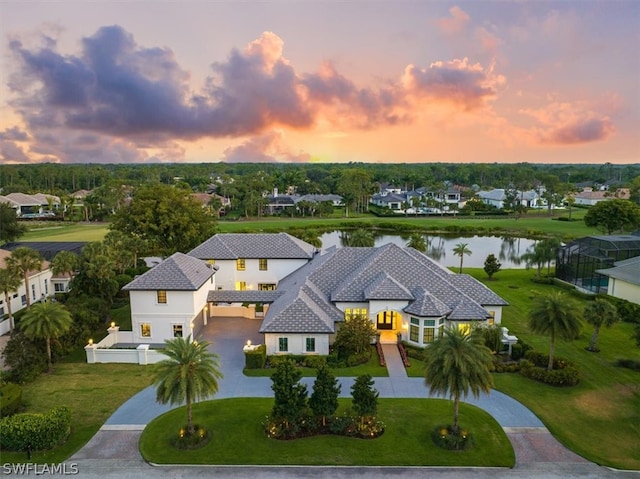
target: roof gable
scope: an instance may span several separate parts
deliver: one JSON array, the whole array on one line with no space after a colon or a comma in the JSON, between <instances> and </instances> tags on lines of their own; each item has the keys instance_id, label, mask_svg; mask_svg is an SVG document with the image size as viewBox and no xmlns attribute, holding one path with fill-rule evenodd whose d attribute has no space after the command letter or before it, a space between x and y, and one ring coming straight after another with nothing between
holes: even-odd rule
<instances>
[{"instance_id":1,"label":"roof gable","mask_svg":"<svg viewBox=\"0 0 640 479\"><path fill-rule=\"evenodd\" d=\"M188 253L191 256L203 259L215 259L219 260L245 258L292 259L311 259L316 251L315 247L286 233L242 234L228 233L215 235Z\"/></svg>"},{"instance_id":2,"label":"roof gable","mask_svg":"<svg viewBox=\"0 0 640 479\"><path fill-rule=\"evenodd\" d=\"M416 298L404 287L386 273L381 272L370 285L365 288L364 293L365 300L412 300Z\"/></svg>"},{"instance_id":3,"label":"roof gable","mask_svg":"<svg viewBox=\"0 0 640 479\"><path fill-rule=\"evenodd\" d=\"M121 289L130 291L139 290L176 290L193 291L197 290L208 280L215 274L215 269L205 262L199 259L177 252L150 270L139 276Z\"/></svg>"}]
</instances>

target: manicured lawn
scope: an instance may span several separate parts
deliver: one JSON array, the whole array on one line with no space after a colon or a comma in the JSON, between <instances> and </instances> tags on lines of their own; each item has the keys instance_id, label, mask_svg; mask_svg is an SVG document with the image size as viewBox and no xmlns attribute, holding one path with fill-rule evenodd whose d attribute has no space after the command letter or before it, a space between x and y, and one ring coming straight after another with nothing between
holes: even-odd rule
<instances>
[{"instance_id":1,"label":"manicured lawn","mask_svg":"<svg viewBox=\"0 0 640 479\"><path fill-rule=\"evenodd\" d=\"M467 228L478 229L478 234L506 234L526 236L533 234L547 234L569 239L600 233L596 230L585 226L583 221L575 221L570 223L554 220L543 212L537 213L532 212L519 219L504 217L481 218L475 217L431 217L427 218L383 217L376 217L372 215L363 215L347 218L291 218L269 217L259 219L223 220L218 222L219 231L223 233L244 232L277 232L295 229L315 228L325 231L329 231L350 226L357 227L378 227L383 223L388 231L393 231L393 225L397 225L399 231L409 226L417 231L455 233L457 228ZM23 241L101 241L108 231L108 223L57 223L32 226L29 232L19 240ZM572 217L580 220L585 214L584 209L573 210ZM568 212L560 212L556 217L568 216Z\"/></svg>"},{"instance_id":2,"label":"manicured lawn","mask_svg":"<svg viewBox=\"0 0 640 479\"><path fill-rule=\"evenodd\" d=\"M609 329L602 329L599 338L600 353L592 353L585 350L593 329L586 324L579 338L572 342L557 342L556 354L563 356L578 364L581 374L581 381L577 386L570 388L561 388L549 386L533 381L516 374L494 374L495 388L522 402L540 417L556 438L572 450L596 463L624 469L640 469L640 373L613 365L616 360L622 358L640 359L640 350L630 337L634 325L626 323L618 323ZM534 271L518 270L507 270L497 273L495 281L486 281L486 275L479 269L465 269L512 304L503 310L503 324L514 334L541 352L548 352L549 342L548 338L531 334L527 326L527 314L534 293L552 290L555 286L535 284L529 280L534 275ZM584 300L576 300L583 306L588 303Z\"/></svg>"},{"instance_id":3,"label":"manicured lawn","mask_svg":"<svg viewBox=\"0 0 640 479\"><path fill-rule=\"evenodd\" d=\"M151 383L151 368L137 365L112 364L57 363L53 374L43 374L33 382L23 386L23 398L27 406L27 412L31 413L46 412L56 406L65 405L72 409L72 432L68 442L49 451L33 453L31 461L41 463L58 463L65 460L85 444L98 430L116 409L129 398ZM20 453L1 451L2 462L27 462L26 453Z\"/></svg>"},{"instance_id":4,"label":"manicured lawn","mask_svg":"<svg viewBox=\"0 0 640 479\"><path fill-rule=\"evenodd\" d=\"M108 224L104 223L56 223L51 225L47 224L36 227L31 227L25 235L18 240L20 241L57 241L61 242L68 241L102 241L108 230Z\"/></svg>"},{"instance_id":5,"label":"manicured lawn","mask_svg":"<svg viewBox=\"0 0 640 479\"><path fill-rule=\"evenodd\" d=\"M386 367L380 367L377 354L374 349L369 360L366 364L350 367L332 369L332 373L338 377L356 377L361 375L368 374L374 377L388 377L388 371ZM267 369L244 369L243 371L246 376L253 377L269 377L275 372L275 368ZM303 377L316 377L317 369L303 367L299 369Z\"/></svg>"},{"instance_id":6,"label":"manicured lawn","mask_svg":"<svg viewBox=\"0 0 640 479\"><path fill-rule=\"evenodd\" d=\"M379 399L378 419L387 425L384 434L376 439L368 440L326 435L287 441L281 441L267 438L260 425L273 406L273 398L240 398L209 401L194 405L194 421L213 432L212 440L202 449L187 451L178 450L169 445L168 435L183 426L186 418L184 407L169 412L152 421L143 432L140 442L140 450L146 461L162 464L246 464L316 465L453 466L483 466L514 467L515 456L508 439L496 421L478 408L463 403L460 408L460 423L474 434L477 443L473 448L463 452L445 451L434 445L429 434L436 425L451 422L452 406L449 401L425 399ZM350 399L341 399L341 411L350 406Z\"/></svg>"}]
</instances>

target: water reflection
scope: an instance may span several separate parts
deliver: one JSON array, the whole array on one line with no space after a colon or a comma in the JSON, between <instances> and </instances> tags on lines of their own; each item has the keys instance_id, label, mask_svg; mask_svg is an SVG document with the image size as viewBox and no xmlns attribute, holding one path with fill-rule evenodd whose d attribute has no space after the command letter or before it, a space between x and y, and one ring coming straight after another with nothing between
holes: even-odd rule
<instances>
[{"instance_id":1,"label":"water reflection","mask_svg":"<svg viewBox=\"0 0 640 479\"><path fill-rule=\"evenodd\" d=\"M490 253L499 258L503 269L512 268L523 268L527 266L520 258L526 251L535 247L536 241L524 238L487 236L473 236L471 237L464 237L464 241L472 252L471 256L465 256L464 263L465 267L483 267L485 259ZM427 246L426 254L442 265L448 267L458 267L458 262L452 251L455 246L460 242L461 236L423 235ZM406 246L409 240L408 235L397 235L386 234L382 235L374 235L375 247L390 243L394 243L402 247ZM321 236L322 248L328 248L332 246L343 247L342 238L350 237L339 231L332 231Z\"/></svg>"}]
</instances>

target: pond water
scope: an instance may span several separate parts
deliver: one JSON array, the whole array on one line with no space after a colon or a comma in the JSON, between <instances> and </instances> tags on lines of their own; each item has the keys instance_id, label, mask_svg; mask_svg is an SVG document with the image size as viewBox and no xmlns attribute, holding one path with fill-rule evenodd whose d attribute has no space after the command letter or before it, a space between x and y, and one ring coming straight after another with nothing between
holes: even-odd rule
<instances>
[{"instance_id":1,"label":"pond water","mask_svg":"<svg viewBox=\"0 0 640 479\"><path fill-rule=\"evenodd\" d=\"M494 254L502 265L502 269L525 268L526 264L518 259L536 244L536 240L513 237L481 236L464 237L454 236L424 235L427 246L426 255L446 267L458 267L461 259L453 253L453 248L460 243L466 243L471 251L471 255L465 255L463 261L463 267L470 267L483 268L486 257L490 254ZM386 234L375 237L375 247L390 243L394 243L402 247L406 246L409 240L408 236ZM323 250L332 246L342 247L340 231L331 231L320 236Z\"/></svg>"}]
</instances>

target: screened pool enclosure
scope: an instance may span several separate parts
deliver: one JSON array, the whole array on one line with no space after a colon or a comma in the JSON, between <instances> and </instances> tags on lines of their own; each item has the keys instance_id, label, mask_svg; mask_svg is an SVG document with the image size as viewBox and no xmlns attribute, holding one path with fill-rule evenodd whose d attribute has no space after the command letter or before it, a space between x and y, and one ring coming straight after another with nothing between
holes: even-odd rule
<instances>
[{"instance_id":1,"label":"screened pool enclosure","mask_svg":"<svg viewBox=\"0 0 640 479\"><path fill-rule=\"evenodd\" d=\"M627 235L591 236L579 239L571 242L559 249L556 264L556 277L560 279L573 284L582 289L596 293L601 292L606 292L608 277L595 272L596 270L614 267L614 262L640 255L640 232Z\"/></svg>"}]
</instances>

